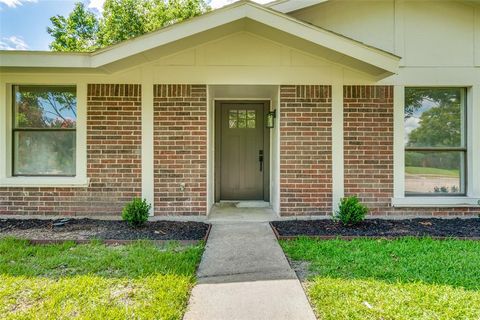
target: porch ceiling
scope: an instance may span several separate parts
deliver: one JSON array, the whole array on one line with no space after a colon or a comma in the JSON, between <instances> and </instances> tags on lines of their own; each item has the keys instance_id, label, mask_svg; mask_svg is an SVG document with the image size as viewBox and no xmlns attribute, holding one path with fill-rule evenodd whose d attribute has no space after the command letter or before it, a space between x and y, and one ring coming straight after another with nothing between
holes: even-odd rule
<instances>
[{"instance_id":1,"label":"porch ceiling","mask_svg":"<svg viewBox=\"0 0 480 320\"><path fill-rule=\"evenodd\" d=\"M179 24L171 26L89 54L75 53L34 52L16 51L0 51L0 71L40 70L53 69L58 71L79 70L83 72L110 73L155 60L159 58L221 37L239 31L247 31L287 45L331 61L366 73L378 78L385 77L398 72L400 58L392 54L298 20L289 16L250 1L242 1Z\"/></svg>"}]
</instances>

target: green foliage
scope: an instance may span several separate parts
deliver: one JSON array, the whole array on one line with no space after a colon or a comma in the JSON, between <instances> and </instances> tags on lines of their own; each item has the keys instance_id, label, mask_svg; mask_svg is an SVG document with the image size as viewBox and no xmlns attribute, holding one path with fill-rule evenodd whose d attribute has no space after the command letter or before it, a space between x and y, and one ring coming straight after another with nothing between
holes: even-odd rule
<instances>
[{"instance_id":1,"label":"green foliage","mask_svg":"<svg viewBox=\"0 0 480 320\"><path fill-rule=\"evenodd\" d=\"M66 17L59 15L49 18L53 26L47 28L47 32L55 39L50 45L51 50L56 51L92 52L99 47L98 40L99 22L95 14L87 10L84 4L80 2L75 4L74 10Z\"/></svg>"},{"instance_id":2,"label":"green foliage","mask_svg":"<svg viewBox=\"0 0 480 320\"><path fill-rule=\"evenodd\" d=\"M350 197L342 198L335 216L335 218L341 221L345 225L354 225L364 220L365 216L368 212L368 208L360 203L358 198L355 195Z\"/></svg>"},{"instance_id":3,"label":"green foliage","mask_svg":"<svg viewBox=\"0 0 480 320\"><path fill-rule=\"evenodd\" d=\"M76 245L70 242L52 245L30 245L25 241L10 239L0 240L0 319L167 319L182 319L188 300L189 293L195 282L195 272L203 251L203 245L180 247L174 243L160 248L149 242L138 242L131 245L110 247L99 243Z\"/></svg>"},{"instance_id":4,"label":"green foliage","mask_svg":"<svg viewBox=\"0 0 480 320\"><path fill-rule=\"evenodd\" d=\"M423 88L414 87L410 88L406 88L405 93L405 117L407 118L413 115L415 111L421 108L424 101L428 101L436 104L445 105L450 103L454 101L460 101L459 90L456 88Z\"/></svg>"},{"instance_id":5,"label":"green foliage","mask_svg":"<svg viewBox=\"0 0 480 320\"><path fill-rule=\"evenodd\" d=\"M75 174L75 144L74 133L59 131L42 132L18 131L16 136L15 153L15 166L16 172L27 174ZM41 88L33 86L19 86L15 93L15 128L53 129L58 128L76 128L76 94L67 88L57 88L53 87Z\"/></svg>"},{"instance_id":6,"label":"green foliage","mask_svg":"<svg viewBox=\"0 0 480 320\"><path fill-rule=\"evenodd\" d=\"M409 174L430 175L442 176L451 177L458 177L459 175L459 170L457 169L443 169L427 167L418 167L406 166L405 169L405 173Z\"/></svg>"},{"instance_id":7,"label":"green foliage","mask_svg":"<svg viewBox=\"0 0 480 320\"><path fill-rule=\"evenodd\" d=\"M405 119L414 116L417 110L421 110L418 126L409 133L406 147L460 147L462 144L462 121L461 90L457 88L407 88L405 94ZM450 152L420 152L408 151L405 155L405 162L406 166L422 167L433 167L445 169L458 169L460 163L460 153Z\"/></svg>"},{"instance_id":8,"label":"green foliage","mask_svg":"<svg viewBox=\"0 0 480 320\"><path fill-rule=\"evenodd\" d=\"M321 319L480 319L480 247L477 241L453 240L441 240L406 238L395 240L381 240L359 239L350 241L336 240L323 241L305 238L292 241L281 241L281 245L291 260L308 262L310 266L307 286L310 299Z\"/></svg>"},{"instance_id":9,"label":"green foliage","mask_svg":"<svg viewBox=\"0 0 480 320\"><path fill-rule=\"evenodd\" d=\"M105 0L102 16L98 17L93 13L87 10L82 3L76 4L74 11L67 17L57 16L50 18L54 27L46 29L54 39L50 47L55 51L92 51L141 35L204 13L211 9L204 0Z\"/></svg>"},{"instance_id":10,"label":"green foliage","mask_svg":"<svg viewBox=\"0 0 480 320\"><path fill-rule=\"evenodd\" d=\"M122 219L132 226L137 227L143 224L148 220L149 212L151 208L151 204L147 203L146 199L142 200L138 198L135 198L123 208L122 213Z\"/></svg>"},{"instance_id":11,"label":"green foliage","mask_svg":"<svg viewBox=\"0 0 480 320\"><path fill-rule=\"evenodd\" d=\"M420 117L420 126L412 131L409 135L408 147L423 146L431 147L454 146L461 146L461 109L458 103L444 103L438 107L434 107L426 111L424 111Z\"/></svg>"},{"instance_id":12,"label":"green foliage","mask_svg":"<svg viewBox=\"0 0 480 320\"><path fill-rule=\"evenodd\" d=\"M352 320L375 319L387 319L391 320L398 319L421 320L480 319L480 292L445 286L427 285L420 283L390 283L369 279L343 279L318 277L309 285L308 294L320 319L327 320L348 319Z\"/></svg>"}]
</instances>

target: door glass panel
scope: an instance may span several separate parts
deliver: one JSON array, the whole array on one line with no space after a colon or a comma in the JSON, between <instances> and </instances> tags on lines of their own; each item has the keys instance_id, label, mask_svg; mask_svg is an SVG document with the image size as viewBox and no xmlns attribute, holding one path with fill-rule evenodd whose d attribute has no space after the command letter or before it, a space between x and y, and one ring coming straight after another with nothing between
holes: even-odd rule
<instances>
[{"instance_id":1,"label":"door glass panel","mask_svg":"<svg viewBox=\"0 0 480 320\"><path fill-rule=\"evenodd\" d=\"M238 110L238 128L246 128L246 110Z\"/></svg>"},{"instance_id":2,"label":"door glass panel","mask_svg":"<svg viewBox=\"0 0 480 320\"><path fill-rule=\"evenodd\" d=\"M247 113L247 128L255 128L255 122L256 115L255 110L248 110Z\"/></svg>"},{"instance_id":3,"label":"door glass panel","mask_svg":"<svg viewBox=\"0 0 480 320\"><path fill-rule=\"evenodd\" d=\"M237 128L238 120L238 114L237 110L230 110L229 113L229 128Z\"/></svg>"},{"instance_id":4,"label":"door glass panel","mask_svg":"<svg viewBox=\"0 0 480 320\"><path fill-rule=\"evenodd\" d=\"M256 114L255 110L243 110L231 109L233 110L229 110L229 129L246 128L252 129L256 128Z\"/></svg>"}]
</instances>

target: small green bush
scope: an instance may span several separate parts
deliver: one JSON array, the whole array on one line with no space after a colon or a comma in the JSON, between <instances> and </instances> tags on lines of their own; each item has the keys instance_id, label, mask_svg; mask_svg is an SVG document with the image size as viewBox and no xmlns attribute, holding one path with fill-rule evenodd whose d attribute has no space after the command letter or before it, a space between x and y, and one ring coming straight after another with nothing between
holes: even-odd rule
<instances>
[{"instance_id":1,"label":"small green bush","mask_svg":"<svg viewBox=\"0 0 480 320\"><path fill-rule=\"evenodd\" d=\"M365 216L368 212L368 208L360 203L356 196L352 196L350 197L342 198L338 209L336 213L335 218L341 221L345 225L354 225L364 220Z\"/></svg>"},{"instance_id":2,"label":"small green bush","mask_svg":"<svg viewBox=\"0 0 480 320\"><path fill-rule=\"evenodd\" d=\"M151 205L147 203L145 199L143 201L139 198L135 198L123 208L122 213L122 219L132 226L137 227L143 224L148 220L149 212L151 208Z\"/></svg>"}]
</instances>

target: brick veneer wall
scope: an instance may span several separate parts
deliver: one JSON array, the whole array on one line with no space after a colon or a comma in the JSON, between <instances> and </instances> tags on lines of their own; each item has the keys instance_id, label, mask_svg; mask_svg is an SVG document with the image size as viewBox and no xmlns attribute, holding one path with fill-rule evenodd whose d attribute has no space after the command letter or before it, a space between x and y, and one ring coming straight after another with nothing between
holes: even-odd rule
<instances>
[{"instance_id":1,"label":"brick veneer wall","mask_svg":"<svg viewBox=\"0 0 480 320\"><path fill-rule=\"evenodd\" d=\"M393 194L393 86L344 86L344 190L346 196L356 195L370 208L373 215L386 211L389 207L390 200Z\"/></svg>"},{"instance_id":2,"label":"brick veneer wall","mask_svg":"<svg viewBox=\"0 0 480 320\"><path fill-rule=\"evenodd\" d=\"M206 85L185 85L163 84L154 86L154 167L155 215L206 215L207 171L207 116ZM181 183L185 183L185 190L181 191Z\"/></svg>"},{"instance_id":3,"label":"brick veneer wall","mask_svg":"<svg viewBox=\"0 0 480 320\"><path fill-rule=\"evenodd\" d=\"M141 196L141 89L139 85L111 84L89 84L87 95L87 175L90 179L90 186L83 188L29 188L0 188L0 214L37 215L88 216L113 215L120 216L122 206L136 196Z\"/></svg>"},{"instance_id":4,"label":"brick veneer wall","mask_svg":"<svg viewBox=\"0 0 480 320\"><path fill-rule=\"evenodd\" d=\"M331 133L332 119L331 86L309 85L295 86L280 86L280 212L282 216L299 215L331 215L332 199L332 142Z\"/></svg>"},{"instance_id":5,"label":"brick veneer wall","mask_svg":"<svg viewBox=\"0 0 480 320\"><path fill-rule=\"evenodd\" d=\"M425 216L475 216L480 213L480 209L463 207L457 208L391 208L391 199L393 195L393 121L394 117L393 102L393 86L344 86L344 158L345 196L356 195L370 208L370 216L402 216L406 217Z\"/></svg>"}]
</instances>

